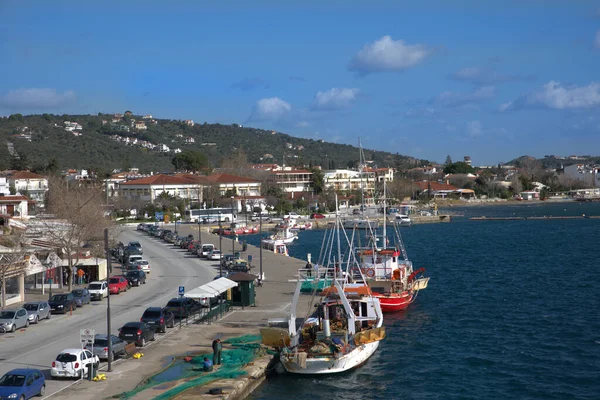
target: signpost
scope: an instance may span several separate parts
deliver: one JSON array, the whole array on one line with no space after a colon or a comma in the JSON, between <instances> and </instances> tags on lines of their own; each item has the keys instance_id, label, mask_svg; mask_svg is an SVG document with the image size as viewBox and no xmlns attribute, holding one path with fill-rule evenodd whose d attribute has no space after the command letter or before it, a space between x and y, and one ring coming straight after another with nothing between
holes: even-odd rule
<instances>
[{"instance_id":1,"label":"signpost","mask_svg":"<svg viewBox=\"0 0 600 400\"><path fill-rule=\"evenodd\" d=\"M249 254L247 257L248 263L250 267L252 264L253 256Z\"/></svg>"},{"instance_id":2,"label":"signpost","mask_svg":"<svg viewBox=\"0 0 600 400\"><path fill-rule=\"evenodd\" d=\"M80 339L82 347L82 348L86 346L87 344L91 344L93 346L95 339L95 329L89 329L85 328L87 329L80 329ZM89 363L91 364L88 364L89 371L88 372L88 379L90 379L94 376L93 367L93 363ZM93 349L92 352L93 354Z\"/></svg>"},{"instance_id":3,"label":"signpost","mask_svg":"<svg viewBox=\"0 0 600 400\"><path fill-rule=\"evenodd\" d=\"M80 340L82 344L82 348L85 344L90 343L94 344L95 330L96 329L80 329Z\"/></svg>"}]
</instances>

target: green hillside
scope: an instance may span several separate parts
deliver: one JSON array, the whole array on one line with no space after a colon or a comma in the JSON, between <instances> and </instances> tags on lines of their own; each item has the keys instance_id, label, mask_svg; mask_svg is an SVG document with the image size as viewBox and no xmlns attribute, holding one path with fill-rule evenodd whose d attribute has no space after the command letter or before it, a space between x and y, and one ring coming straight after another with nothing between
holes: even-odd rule
<instances>
[{"instance_id":1,"label":"green hillside","mask_svg":"<svg viewBox=\"0 0 600 400\"><path fill-rule=\"evenodd\" d=\"M200 151L206 154L214 167L220 166L221 162L238 149L243 151L250 163L274 163L299 166L306 165L320 165L324 168L343 168L356 165L359 158L359 149L355 146L293 137L289 135L261 129L242 127L238 125L205 124L187 125L183 121L156 119L156 124L145 119L147 130L138 130L133 127L131 119L142 121L142 116L126 116L113 124L113 114L85 115L52 115L48 114L23 116L17 113L8 117L0 118L0 169L19 167L42 170L54 159L59 169L82 168L105 172L115 169L139 168L141 172L164 172L173 171L171 160L175 154L171 151L164 153L141 147L139 142L146 141L155 145L164 144L171 149L192 150ZM418 165L426 165L427 161L392 153L364 149L366 160L371 160L379 167L411 168ZM76 136L71 132L65 131L65 121L77 123L82 127L80 136ZM115 135L123 138L137 139L138 145L127 145L122 141L114 140ZM12 143L21 159L16 159L9 154L8 143ZM186 138L193 138L194 143L185 143Z\"/></svg>"}]
</instances>

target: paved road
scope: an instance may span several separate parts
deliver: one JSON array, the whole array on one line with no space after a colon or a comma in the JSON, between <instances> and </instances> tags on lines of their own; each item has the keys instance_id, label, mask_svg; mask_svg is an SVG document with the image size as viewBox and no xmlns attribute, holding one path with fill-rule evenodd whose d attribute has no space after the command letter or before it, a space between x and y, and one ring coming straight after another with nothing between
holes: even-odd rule
<instances>
[{"instance_id":1,"label":"paved road","mask_svg":"<svg viewBox=\"0 0 600 400\"><path fill-rule=\"evenodd\" d=\"M118 329L127 322L138 321L145 309L150 306L164 306L170 298L177 296L178 286L183 285L187 291L213 280L216 274L215 263L199 259L161 240L152 238L143 233L135 231L134 227L126 227L119 239L125 243L131 240L139 240L144 250L144 257L150 261L151 271L146 285L132 288L125 293L111 296L112 334L118 334ZM95 329L97 333L106 333L106 299L79 308L70 315L53 315L50 320L45 320L24 330L11 334L0 334L0 376L10 370L16 368L36 368L42 370L48 378L51 364L59 352L66 348L76 348L80 346L79 339L80 329L87 328ZM74 382L69 380L52 380L48 379L46 393L47 397ZM118 267L112 273L119 274Z\"/></svg>"}]
</instances>

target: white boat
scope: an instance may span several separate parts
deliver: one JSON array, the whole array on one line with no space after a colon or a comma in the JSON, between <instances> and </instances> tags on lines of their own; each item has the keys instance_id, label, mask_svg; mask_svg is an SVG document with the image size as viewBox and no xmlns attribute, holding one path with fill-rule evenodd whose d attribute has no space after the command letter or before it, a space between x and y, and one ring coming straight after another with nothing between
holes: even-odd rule
<instances>
[{"instance_id":1,"label":"white boat","mask_svg":"<svg viewBox=\"0 0 600 400\"><path fill-rule=\"evenodd\" d=\"M281 254L287 256L289 256L287 246L285 242L281 240L276 240L270 239L266 238L268 239L263 239L261 242L262 248L275 253L276 254Z\"/></svg>"},{"instance_id":2,"label":"white boat","mask_svg":"<svg viewBox=\"0 0 600 400\"><path fill-rule=\"evenodd\" d=\"M287 245L298 239L297 233L292 230L289 224L285 223L279 225L274 228L275 231L268 239L275 241L281 241Z\"/></svg>"},{"instance_id":3,"label":"white boat","mask_svg":"<svg viewBox=\"0 0 600 400\"><path fill-rule=\"evenodd\" d=\"M352 283L348 281L350 274L346 275L342 270L343 265L334 262L327 267L314 268L310 267L299 270L297 285L292 301L290 314L287 319L287 330L276 328L261 328L263 344L274 347L279 350L280 362L287 372L295 374L315 375L339 373L355 368L365 363L378 347L381 340L385 338L385 329L383 325L383 316L379 301L376 297L372 296L370 288L363 283ZM323 290L316 311L297 328L296 323L296 308L299 302L305 301L300 299L302 285L305 281L324 278L329 280L332 284ZM337 234L338 252L337 257L330 254L323 256L323 260L342 259L339 244L341 221L336 219L335 230ZM325 235L324 242L332 244L336 237Z\"/></svg>"},{"instance_id":4,"label":"white boat","mask_svg":"<svg viewBox=\"0 0 600 400\"><path fill-rule=\"evenodd\" d=\"M412 225L412 221L408 215L402 214L397 214L395 220L396 224L399 226L410 226Z\"/></svg>"},{"instance_id":5,"label":"white boat","mask_svg":"<svg viewBox=\"0 0 600 400\"><path fill-rule=\"evenodd\" d=\"M370 220L366 218L354 218L352 219L347 219L342 222L342 224L345 229L376 229L378 226L378 222L374 220Z\"/></svg>"}]
</instances>

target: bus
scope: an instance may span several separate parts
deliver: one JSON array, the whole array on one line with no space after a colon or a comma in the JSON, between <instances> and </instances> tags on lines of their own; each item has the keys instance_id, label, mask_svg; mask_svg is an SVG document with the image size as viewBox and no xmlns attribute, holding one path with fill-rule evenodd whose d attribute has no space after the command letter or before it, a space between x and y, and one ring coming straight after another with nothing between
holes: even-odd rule
<instances>
[{"instance_id":1,"label":"bus","mask_svg":"<svg viewBox=\"0 0 600 400\"><path fill-rule=\"evenodd\" d=\"M185 219L187 222L208 224L219 223L219 221L223 223L228 223L236 221L237 217L234 212L233 208L211 208L209 209L197 209L187 210L185 214Z\"/></svg>"}]
</instances>

